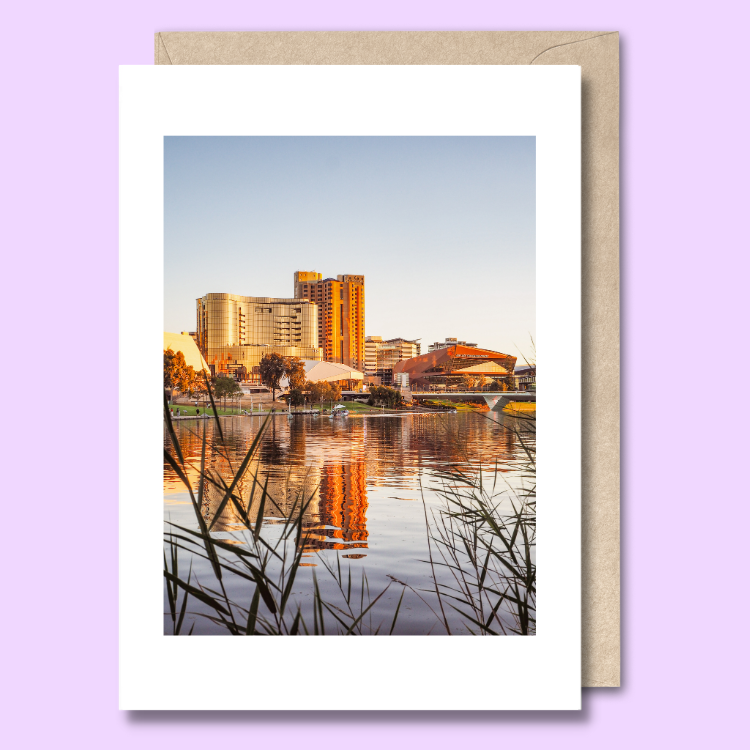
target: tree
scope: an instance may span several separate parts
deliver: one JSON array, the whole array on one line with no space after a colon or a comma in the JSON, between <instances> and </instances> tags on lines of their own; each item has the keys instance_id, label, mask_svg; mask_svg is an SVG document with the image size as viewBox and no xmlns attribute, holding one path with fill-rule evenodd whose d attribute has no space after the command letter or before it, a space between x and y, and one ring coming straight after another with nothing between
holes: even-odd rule
<instances>
[{"instance_id":1,"label":"tree","mask_svg":"<svg viewBox=\"0 0 750 750\"><path fill-rule=\"evenodd\" d=\"M260 376L262 383L272 390L273 401L275 401L275 392L280 389L280 379L284 376L286 369L285 359L279 354L273 353L264 355L259 365Z\"/></svg>"},{"instance_id":2,"label":"tree","mask_svg":"<svg viewBox=\"0 0 750 750\"><path fill-rule=\"evenodd\" d=\"M326 382L323 384L325 388L324 396L325 400L331 401L331 409L333 406L333 402L338 401L341 397L341 390L338 384L334 382Z\"/></svg>"},{"instance_id":3,"label":"tree","mask_svg":"<svg viewBox=\"0 0 750 750\"><path fill-rule=\"evenodd\" d=\"M183 352L179 351L175 353L170 347L164 351L164 385L165 389L171 389L176 388L182 392L188 394L194 390L197 386L197 377L193 367L186 364Z\"/></svg>"},{"instance_id":4,"label":"tree","mask_svg":"<svg viewBox=\"0 0 750 750\"><path fill-rule=\"evenodd\" d=\"M514 379L512 375L509 375L502 378L497 378L492 382L492 386L493 390L502 391L502 392L515 390L515 384Z\"/></svg>"},{"instance_id":5,"label":"tree","mask_svg":"<svg viewBox=\"0 0 750 750\"><path fill-rule=\"evenodd\" d=\"M301 388L296 387L292 387L289 391L288 396L288 403L292 406L296 406L303 405L305 400L304 393Z\"/></svg>"},{"instance_id":6,"label":"tree","mask_svg":"<svg viewBox=\"0 0 750 750\"><path fill-rule=\"evenodd\" d=\"M381 403L391 408L397 408L403 401L403 396L400 391L384 386L374 386L370 388L370 396L371 406L376 403Z\"/></svg>"},{"instance_id":7,"label":"tree","mask_svg":"<svg viewBox=\"0 0 750 750\"><path fill-rule=\"evenodd\" d=\"M311 402L321 403L326 399L327 387L327 383L323 382L313 382L309 387L309 393Z\"/></svg>"},{"instance_id":8,"label":"tree","mask_svg":"<svg viewBox=\"0 0 750 750\"><path fill-rule=\"evenodd\" d=\"M238 383L232 378L224 375L220 375L215 379L214 390L214 397L226 401L227 397L232 397L242 392Z\"/></svg>"},{"instance_id":9,"label":"tree","mask_svg":"<svg viewBox=\"0 0 750 750\"><path fill-rule=\"evenodd\" d=\"M206 373L203 369L200 373L196 373L196 380L192 392L196 397L205 400L208 396L208 387L207 385L208 377Z\"/></svg>"},{"instance_id":10,"label":"tree","mask_svg":"<svg viewBox=\"0 0 750 750\"><path fill-rule=\"evenodd\" d=\"M290 389L296 389L303 390L306 384L304 363L299 357L289 357L285 359L285 375L288 379Z\"/></svg>"},{"instance_id":11,"label":"tree","mask_svg":"<svg viewBox=\"0 0 750 750\"><path fill-rule=\"evenodd\" d=\"M474 387L475 387L476 381L475 377L467 374L461 375L461 385L465 390L469 390Z\"/></svg>"},{"instance_id":12,"label":"tree","mask_svg":"<svg viewBox=\"0 0 750 750\"><path fill-rule=\"evenodd\" d=\"M486 376L482 374L482 375L479 376L477 380L477 384L480 389L484 389L490 381Z\"/></svg>"}]
</instances>

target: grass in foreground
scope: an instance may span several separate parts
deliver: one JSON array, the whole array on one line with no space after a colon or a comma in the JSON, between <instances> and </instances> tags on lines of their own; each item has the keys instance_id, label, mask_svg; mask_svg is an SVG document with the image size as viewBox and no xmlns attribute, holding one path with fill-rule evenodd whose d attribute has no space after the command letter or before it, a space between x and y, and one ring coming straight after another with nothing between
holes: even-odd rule
<instances>
[{"instance_id":1,"label":"grass in foreground","mask_svg":"<svg viewBox=\"0 0 750 750\"><path fill-rule=\"evenodd\" d=\"M195 623L184 633L186 615L208 619L219 633L235 635L373 635L394 633L405 596L415 595L428 604L448 635L454 633L458 623L474 634L491 635L508 634L531 635L535 633L535 491L533 486L520 497L504 488L487 487L481 471L473 471L469 465L434 475L446 506L429 516L424 504L429 553L433 587L417 591L394 577L380 593L371 592L365 571L355 580L348 565L342 570L341 560L318 555L321 571L329 578L324 598L314 569L310 591L301 596L294 593L297 573L308 542L302 519L313 497L300 489L290 509L283 511L268 491L268 485L251 468L271 417L266 417L250 448L239 461L231 462L220 419L216 419L211 454L221 453L229 465L232 476L225 478L205 465L209 443L206 420L188 428L202 441L199 466L186 460L174 429L166 398L163 413L172 449L164 449L165 460L185 485L194 509L197 529L168 522L165 531L164 574L167 607L165 633L191 635ZM213 527L225 508L233 509L241 527L234 540L219 539ZM372 609L393 584L403 587L395 610L377 622ZM212 576L210 581L199 581L193 572L193 560L205 559ZM533 448L525 445L527 477L533 481L535 466ZM199 485L195 492L187 476L187 468L198 469ZM215 510L209 515L207 498L209 491L221 498ZM282 519L267 520L266 508L275 507ZM240 491L242 481L250 481L249 497ZM533 424L533 415L524 418Z\"/></svg>"}]
</instances>

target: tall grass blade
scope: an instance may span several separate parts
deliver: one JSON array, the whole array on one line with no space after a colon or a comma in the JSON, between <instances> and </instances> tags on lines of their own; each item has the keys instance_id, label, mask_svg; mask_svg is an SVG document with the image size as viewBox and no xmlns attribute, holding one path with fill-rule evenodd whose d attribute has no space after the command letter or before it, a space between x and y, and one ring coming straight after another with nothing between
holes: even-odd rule
<instances>
[{"instance_id":1,"label":"tall grass blade","mask_svg":"<svg viewBox=\"0 0 750 750\"><path fill-rule=\"evenodd\" d=\"M402 592L396 609L392 623L390 628L389 635L392 635L395 628L402 601L403 601L404 596L406 588L402 588Z\"/></svg>"},{"instance_id":2,"label":"tall grass blade","mask_svg":"<svg viewBox=\"0 0 750 750\"><path fill-rule=\"evenodd\" d=\"M235 488L244 474L255 452L270 417L267 416L262 424L238 470L235 474L232 482L218 506L215 512L209 528L210 531L223 511Z\"/></svg>"},{"instance_id":3,"label":"tall grass blade","mask_svg":"<svg viewBox=\"0 0 750 750\"><path fill-rule=\"evenodd\" d=\"M166 391L163 391L163 398L165 419L172 444L182 465L185 463L180 444L176 436L173 426L171 414L169 407Z\"/></svg>"}]
</instances>

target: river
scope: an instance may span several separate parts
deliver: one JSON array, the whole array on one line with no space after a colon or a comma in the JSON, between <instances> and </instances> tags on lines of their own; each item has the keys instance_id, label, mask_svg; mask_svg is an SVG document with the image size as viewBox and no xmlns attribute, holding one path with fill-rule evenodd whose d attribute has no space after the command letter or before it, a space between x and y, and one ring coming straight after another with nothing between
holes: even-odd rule
<instances>
[{"instance_id":1,"label":"river","mask_svg":"<svg viewBox=\"0 0 750 750\"><path fill-rule=\"evenodd\" d=\"M435 474L459 466L476 474L481 466L485 483L495 482L496 492L512 497L528 485L521 468L526 453L513 427L518 421L501 413L461 413L351 416L344 418L275 416L271 419L238 490L244 499L265 482L274 504L267 503L263 514L266 532L272 533L302 494L310 502L302 520L306 540L303 561L295 582L295 596L308 597L312 589L312 573L315 569L323 592L333 586L322 562L340 566L358 582L365 570L370 593L374 596L391 585L369 614L390 627L390 619L403 590L403 582L408 585L394 634L445 634L428 598L417 593L431 585L426 519L446 504L437 491L442 484ZM203 428L207 435L206 467L228 483L255 438L263 420L258 417L222 417L221 424L226 451L217 447L214 421L184 420L173 424L186 461L188 478L197 493ZM197 520L186 487L165 462L164 485L164 520L197 530ZM206 494L205 518L213 524L214 537L237 544L242 542L240 517L230 505L214 520L222 493L211 488ZM201 605L193 600L183 628L204 635L226 633L208 619L197 614ZM204 559L193 557L193 580L210 585L211 567ZM456 621L455 632L466 633L464 626ZM166 616L165 632L171 632L171 620ZM165 428L165 447L171 445ZM531 445L531 434L524 442Z\"/></svg>"}]
</instances>

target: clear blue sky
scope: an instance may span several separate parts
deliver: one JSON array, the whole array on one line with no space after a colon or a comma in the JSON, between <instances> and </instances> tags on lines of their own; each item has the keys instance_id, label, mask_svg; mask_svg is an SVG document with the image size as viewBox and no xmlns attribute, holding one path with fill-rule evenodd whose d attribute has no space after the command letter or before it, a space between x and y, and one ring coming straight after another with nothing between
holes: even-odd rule
<instances>
[{"instance_id":1,"label":"clear blue sky","mask_svg":"<svg viewBox=\"0 0 750 750\"><path fill-rule=\"evenodd\" d=\"M429 343L451 336L517 356L530 353L530 336L535 336L535 139L531 137L165 137L165 331L195 330L195 299L213 291L253 296L292 297L295 270L318 271L328 278L342 273L366 275L366 334L421 339L425 352Z\"/></svg>"}]
</instances>

